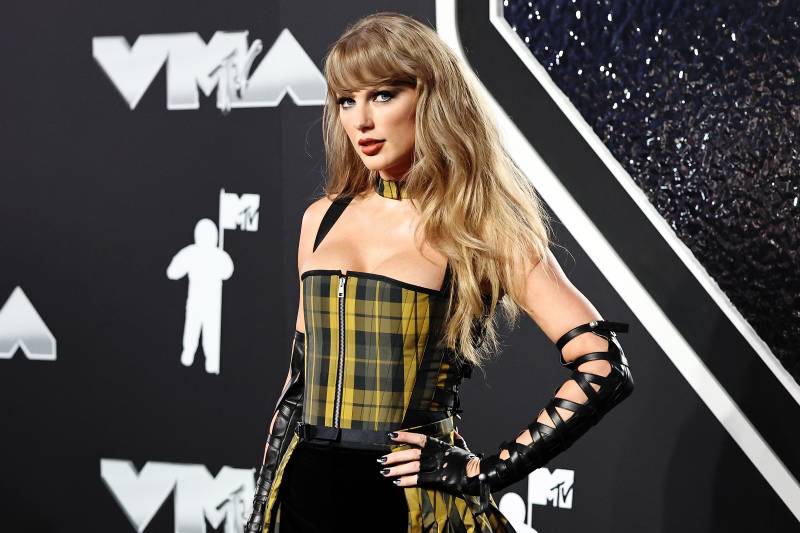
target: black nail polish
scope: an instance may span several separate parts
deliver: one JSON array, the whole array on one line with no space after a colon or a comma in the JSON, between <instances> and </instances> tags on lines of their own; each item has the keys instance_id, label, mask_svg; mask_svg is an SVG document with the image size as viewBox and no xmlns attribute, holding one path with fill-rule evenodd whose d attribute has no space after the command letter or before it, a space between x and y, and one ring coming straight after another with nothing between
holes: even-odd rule
<instances>
[{"instance_id":1,"label":"black nail polish","mask_svg":"<svg viewBox=\"0 0 800 533\"><path fill-rule=\"evenodd\" d=\"M390 432L389 431L388 436L392 438L396 438L398 436L397 432Z\"/></svg>"},{"instance_id":2,"label":"black nail polish","mask_svg":"<svg viewBox=\"0 0 800 533\"><path fill-rule=\"evenodd\" d=\"M399 485L400 483L400 479L395 479L392 481L395 485Z\"/></svg>"},{"instance_id":3,"label":"black nail polish","mask_svg":"<svg viewBox=\"0 0 800 533\"><path fill-rule=\"evenodd\" d=\"M387 461L387 457L386 456L382 456L382 457L376 459L377 462L381 463L385 463Z\"/></svg>"},{"instance_id":4,"label":"black nail polish","mask_svg":"<svg viewBox=\"0 0 800 533\"><path fill-rule=\"evenodd\" d=\"M384 475L384 476L387 475L390 470L389 468L385 468L381 470L380 473Z\"/></svg>"}]
</instances>

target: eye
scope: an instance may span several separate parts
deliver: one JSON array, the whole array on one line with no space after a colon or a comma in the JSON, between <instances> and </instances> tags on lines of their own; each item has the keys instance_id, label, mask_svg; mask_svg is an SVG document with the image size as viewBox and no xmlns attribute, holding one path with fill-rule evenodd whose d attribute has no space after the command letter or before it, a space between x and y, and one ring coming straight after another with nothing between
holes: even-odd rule
<instances>
[{"instance_id":1,"label":"eye","mask_svg":"<svg viewBox=\"0 0 800 533\"><path fill-rule=\"evenodd\" d=\"M374 97L377 101L382 103L390 101L394 96L394 92L387 90L381 90L374 93ZM353 99L348 97L340 97L337 101L338 105L343 108L349 108L353 105L345 105L345 103L354 101ZM385 97L381 99L377 99L380 97Z\"/></svg>"},{"instance_id":2,"label":"eye","mask_svg":"<svg viewBox=\"0 0 800 533\"><path fill-rule=\"evenodd\" d=\"M380 100L378 101L384 102L389 101L395 95L390 91L384 90L376 93L376 98L382 95L386 96L388 98L384 100Z\"/></svg>"}]
</instances>

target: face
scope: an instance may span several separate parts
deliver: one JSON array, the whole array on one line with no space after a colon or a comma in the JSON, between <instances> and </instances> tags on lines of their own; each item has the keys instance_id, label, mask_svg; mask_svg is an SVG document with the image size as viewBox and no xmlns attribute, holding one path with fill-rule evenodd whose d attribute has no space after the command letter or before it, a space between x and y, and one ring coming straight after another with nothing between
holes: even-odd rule
<instances>
[{"instance_id":1,"label":"face","mask_svg":"<svg viewBox=\"0 0 800 533\"><path fill-rule=\"evenodd\" d=\"M339 119L353 147L369 170L378 171L384 179L399 179L412 165L415 140L415 127L416 93L412 87L401 85L384 85L364 89L355 93L338 95Z\"/></svg>"}]
</instances>

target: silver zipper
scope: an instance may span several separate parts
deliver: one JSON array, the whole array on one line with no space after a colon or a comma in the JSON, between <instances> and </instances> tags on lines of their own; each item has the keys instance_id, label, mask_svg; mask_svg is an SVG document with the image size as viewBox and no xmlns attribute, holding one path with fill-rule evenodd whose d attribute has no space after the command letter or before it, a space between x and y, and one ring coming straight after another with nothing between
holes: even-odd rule
<instances>
[{"instance_id":1,"label":"silver zipper","mask_svg":"<svg viewBox=\"0 0 800 533\"><path fill-rule=\"evenodd\" d=\"M344 367L344 334L345 330L344 319L344 303L346 275L340 275L338 290L339 320L339 352L337 373L336 382L336 389L334 411L334 427L340 427L340 415L342 396L342 386Z\"/></svg>"}]
</instances>

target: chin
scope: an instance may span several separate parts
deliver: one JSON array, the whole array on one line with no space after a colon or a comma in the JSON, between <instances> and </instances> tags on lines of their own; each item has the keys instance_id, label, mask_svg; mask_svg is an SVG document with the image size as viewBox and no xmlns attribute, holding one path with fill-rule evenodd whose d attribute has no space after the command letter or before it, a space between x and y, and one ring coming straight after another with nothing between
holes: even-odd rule
<instances>
[{"instance_id":1,"label":"chin","mask_svg":"<svg viewBox=\"0 0 800 533\"><path fill-rule=\"evenodd\" d=\"M362 160L367 168L372 171L380 171L388 168L384 161L375 157L370 157Z\"/></svg>"}]
</instances>

